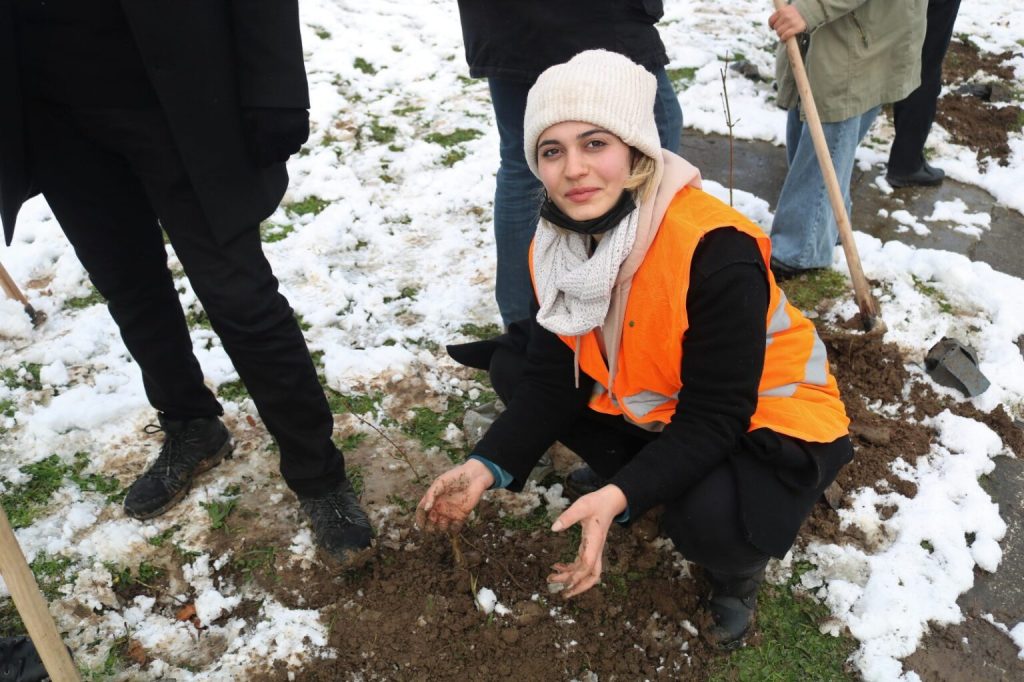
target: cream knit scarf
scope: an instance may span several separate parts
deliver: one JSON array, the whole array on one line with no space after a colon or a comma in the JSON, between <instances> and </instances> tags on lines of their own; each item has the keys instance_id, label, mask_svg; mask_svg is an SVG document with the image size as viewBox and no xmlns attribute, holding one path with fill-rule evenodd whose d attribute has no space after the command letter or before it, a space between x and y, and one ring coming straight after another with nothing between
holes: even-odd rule
<instances>
[{"instance_id":1,"label":"cream knit scarf","mask_svg":"<svg viewBox=\"0 0 1024 682\"><path fill-rule=\"evenodd\" d=\"M592 256L589 252L591 237L560 228L541 217L536 230L533 256L534 274L540 309L537 316L538 324L557 334L567 336L580 336L601 325L605 320L611 301L611 293L621 266L632 249L636 238L640 209L639 205L615 227L604 234Z\"/></svg>"}]
</instances>

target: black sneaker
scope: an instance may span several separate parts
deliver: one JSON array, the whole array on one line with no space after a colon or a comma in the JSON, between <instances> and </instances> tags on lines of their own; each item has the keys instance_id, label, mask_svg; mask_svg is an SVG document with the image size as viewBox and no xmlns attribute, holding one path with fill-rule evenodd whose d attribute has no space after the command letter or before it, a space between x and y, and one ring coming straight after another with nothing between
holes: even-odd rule
<instances>
[{"instance_id":1,"label":"black sneaker","mask_svg":"<svg viewBox=\"0 0 1024 682\"><path fill-rule=\"evenodd\" d=\"M595 492L606 485L608 481L599 475L590 466L583 466L572 471L566 477L564 485L564 492L567 499L574 501L580 497Z\"/></svg>"},{"instance_id":2,"label":"black sneaker","mask_svg":"<svg viewBox=\"0 0 1024 682\"><path fill-rule=\"evenodd\" d=\"M299 496L300 507L308 516L313 529L317 546L331 558L347 565L355 564L359 558L365 555L364 550L370 547L373 534L368 517L361 507L356 494L347 477L332 491L322 496L314 497Z\"/></svg>"},{"instance_id":3,"label":"black sneaker","mask_svg":"<svg viewBox=\"0 0 1024 682\"><path fill-rule=\"evenodd\" d=\"M757 573L747 576L723 576L707 571L712 587L712 593L707 606L713 619L714 625L704 631L705 639L716 648L727 650L738 648L742 645L752 626L757 607L757 596L764 577L763 567Z\"/></svg>"},{"instance_id":4,"label":"black sneaker","mask_svg":"<svg viewBox=\"0 0 1024 682\"><path fill-rule=\"evenodd\" d=\"M124 501L124 512L132 518L147 519L160 515L172 507L186 495L195 476L217 465L232 452L234 445L227 429L218 417L173 420L159 414L159 426L151 425L146 429L148 433L163 431L165 436L159 456L144 474L131 485Z\"/></svg>"}]
</instances>

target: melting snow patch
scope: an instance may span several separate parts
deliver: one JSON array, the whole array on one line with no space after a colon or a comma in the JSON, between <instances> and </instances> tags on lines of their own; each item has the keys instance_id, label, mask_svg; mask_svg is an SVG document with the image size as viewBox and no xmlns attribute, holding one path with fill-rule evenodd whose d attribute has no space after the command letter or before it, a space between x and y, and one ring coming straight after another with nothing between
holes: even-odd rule
<instances>
[{"instance_id":1,"label":"melting snow patch","mask_svg":"<svg viewBox=\"0 0 1024 682\"><path fill-rule=\"evenodd\" d=\"M979 238L985 231L991 228L991 215L987 213L971 213L963 200L958 197L950 201L936 201L931 215L923 219L930 222L941 221L955 223L953 230Z\"/></svg>"}]
</instances>

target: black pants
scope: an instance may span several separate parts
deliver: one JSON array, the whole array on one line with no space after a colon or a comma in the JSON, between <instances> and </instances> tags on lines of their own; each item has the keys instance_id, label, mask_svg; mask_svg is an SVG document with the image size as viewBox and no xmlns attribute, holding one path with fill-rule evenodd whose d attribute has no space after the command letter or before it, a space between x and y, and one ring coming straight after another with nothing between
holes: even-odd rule
<instances>
[{"instance_id":1,"label":"black pants","mask_svg":"<svg viewBox=\"0 0 1024 682\"><path fill-rule=\"evenodd\" d=\"M344 475L344 461L331 440L334 422L299 326L263 253L256 225L228 244L218 244L189 180L160 109L82 109L32 101L27 107L28 145L33 180L46 199L98 291L104 296L127 348L141 369L147 396L155 409L177 419L220 415L223 409L204 383L167 260L161 229L166 233L210 321L281 451L281 473L296 494L317 495L334 488Z\"/></svg>"},{"instance_id":2,"label":"black pants","mask_svg":"<svg viewBox=\"0 0 1024 682\"><path fill-rule=\"evenodd\" d=\"M920 169L925 161L923 150L936 113L937 99L941 90L942 67L961 0L929 0L927 12L927 28L922 50L921 85L904 99L893 104L895 135L890 151L888 170L889 175L899 176L911 174Z\"/></svg>"}]
</instances>

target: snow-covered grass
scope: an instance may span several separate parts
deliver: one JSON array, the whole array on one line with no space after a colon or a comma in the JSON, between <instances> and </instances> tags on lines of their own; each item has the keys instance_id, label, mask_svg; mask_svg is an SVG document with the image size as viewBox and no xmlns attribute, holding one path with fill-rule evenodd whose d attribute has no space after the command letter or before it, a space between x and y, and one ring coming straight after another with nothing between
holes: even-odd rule
<instances>
[{"instance_id":1,"label":"snow-covered grass","mask_svg":"<svg viewBox=\"0 0 1024 682\"><path fill-rule=\"evenodd\" d=\"M108 315L42 198L25 204L13 246L0 249L0 259L49 321L35 331L17 303L0 300L0 494L22 514L18 538L54 600L52 610L80 662L102 678L113 646L129 633L153 658L145 674L126 672L128 678L241 679L248 669L281 661L296 671L311 656L329 656L325 624L315 610L289 609L251 585L214 582L211 571L233 558L210 553L208 510L197 503L220 499L243 479L294 518L295 538L279 551L296 561L312 561L310 532L286 502L269 443L219 341L203 320L199 304L172 253L171 265L193 328L193 343L210 385L220 388L229 420L254 453L213 472L173 512L147 523L127 519L119 510L116 489L138 474L158 441L142 432L153 418L137 374ZM285 293L302 320L328 386L337 393L379 395L400 391L412 376L442 396L461 384L439 346L499 322L493 299L494 261L490 214L498 145L485 82L467 79L456 5L447 1L353 3L349 0L302 0L301 11L312 101L310 142L290 163L291 183L283 204L265 224L266 250ZM845 546L813 544L806 557L816 566L800 578L831 610L833 629L848 629L860 643L853 662L868 680L892 680L904 675L900 659L915 650L928 627L962 620L955 598L973 583L973 570L997 571L1005 524L977 480L1006 449L995 434L976 422L946 414L932 420L938 436L928 457L898 472L919 486L915 499L871 489L856 492L842 522L889 539L870 553ZM943 335L957 336L973 345L993 386L972 402L985 411L1002 404L1020 418L1024 403L1024 361L1015 342L1024 332L1024 282L954 254L913 248L856 234L867 276L880 282L887 338L917 359ZM722 59L747 59L766 77L774 70L774 39L765 25L769 4L759 0L669 2L662 27L687 124L699 131L727 133L720 95ZM198 641L192 623L155 611L153 598L141 595L122 608L111 591L126 568L133 578L166 541L180 549L184 583L176 587L210 627ZM982 164L937 128L930 141L933 160L955 179L981 186L1010 208L1023 209L1024 136L1011 135L1009 165ZM737 137L782 143L785 122L770 85L731 75L730 98ZM985 50L1021 49L1024 9L989 2L963 4L957 27ZM926 216L891 216L916 232L941 219L984 240L989 216L948 201ZM858 157L863 166L879 163L889 136L881 119ZM736 191L736 205L766 228L771 222L767 199ZM254 615L232 615L244 599L263 602ZM1006 623L1006 630L1021 647L1023 623ZM720 178L707 178L707 189L724 197ZM857 308L847 299L834 312L849 317ZM1014 59L1018 88L1024 79L1024 58ZM876 511L883 503L898 510L883 521ZM494 605L481 585L481 606ZM834 268L846 270L838 249Z\"/></svg>"}]
</instances>

